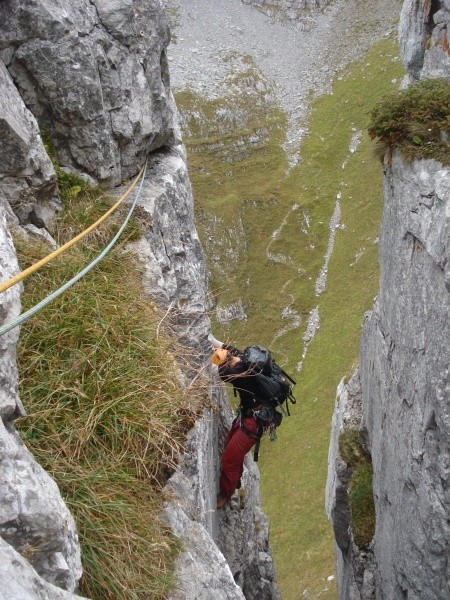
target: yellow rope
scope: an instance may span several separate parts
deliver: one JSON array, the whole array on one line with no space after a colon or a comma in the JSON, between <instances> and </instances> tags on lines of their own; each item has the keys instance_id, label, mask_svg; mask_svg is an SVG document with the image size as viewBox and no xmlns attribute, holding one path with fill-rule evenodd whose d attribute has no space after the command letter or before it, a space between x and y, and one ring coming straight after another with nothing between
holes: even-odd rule
<instances>
[{"instance_id":1,"label":"yellow rope","mask_svg":"<svg viewBox=\"0 0 450 600\"><path fill-rule=\"evenodd\" d=\"M100 225L110 214L114 212L134 188L142 175L145 167L144 166L128 189L110 209L105 213L94 223L85 230L69 241L36 263L0 285L0 294L14 285L18 283L50 262L87 235Z\"/></svg>"}]
</instances>

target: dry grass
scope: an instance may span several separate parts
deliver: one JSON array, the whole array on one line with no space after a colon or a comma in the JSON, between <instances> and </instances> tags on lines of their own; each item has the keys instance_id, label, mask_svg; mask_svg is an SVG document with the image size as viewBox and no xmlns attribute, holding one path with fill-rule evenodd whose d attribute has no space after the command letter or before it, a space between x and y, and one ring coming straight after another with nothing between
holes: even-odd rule
<instances>
[{"instance_id":1,"label":"dry grass","mask_svg":"<svg viewBox=\"0 0 450 600\"><path fill-rule=\"evenodd\" d=\"M90 274L22 327L18 353L21 397L29 415L18 423L22 436L37 459L55 479L76 520L81 543L84 571L80 591L93 599L164 599L174 584L173 564L180 545L160 519L161 488L175 467L185 434L194 422L202 397L201 387L187 390L182 384L176 358L182 352L160 324L161 317L152 302L143 296L138 261L126 252L123 241ZM121 220L119 214L89 238L27 281L22 299L24 309L29 308L85 266L114 234ZM108 198L73 179L66 186L63 211L54 235L61 242L76 234L85 215L90 224L112 203ZM48 252L48 248L18 238L16 243L23 269ZM136 220L127 231L133 240L141 233Z\"/></svg>"}]
</instances>

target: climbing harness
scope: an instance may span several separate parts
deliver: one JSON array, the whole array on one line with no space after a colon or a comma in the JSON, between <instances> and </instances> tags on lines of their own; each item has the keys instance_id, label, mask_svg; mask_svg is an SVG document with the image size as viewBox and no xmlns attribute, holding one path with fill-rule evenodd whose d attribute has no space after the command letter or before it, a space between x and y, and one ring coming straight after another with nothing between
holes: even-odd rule
<instances>
[{"instance_id":1,"label":"climbing harness","mask_svg":"<svg viewBox=\"0 0 450 600\"><path fill-rule=\"evenodd\" d=\"M110 209L105 213L94 223L85 230L51 253L33 265L24 270L20 273L14 276L7 281L0 284L0 294L14 285L18 283L50 262L76 243L85 237L95 229L110 215L114 212L131 192L133 190L146 168L146 163L128 189Z\"/></svg>"},{"instance_id":2,"label":"climbing harness","mask_svg":"<svg viewBox=\"0 0 450 600\"><path fill-rule=\"evenodd\" d=\"M271 441L276 441L276 429L281 423L282 419L282 415L273 408L266 405L263 405L257 408L244 410L241 406L238 409L238 415L239 425L246 435L255 439L256 439L254 450L254 461L257 462L259 457L260 440L266 431L269 431L269 436ZM257 424L257 432L255 433L249 430L243 423L243 418L254 418Z\"/></svg>"},{"instance_id":3,"label":"climbing harness","mask_svg":"<svg viewBox=\"0 0 450 600\"><path fill-rule=\"evenodd\" d=\"M133 212L142 189L147 167L147 161L141 171L126 194L116 203L115 207L112 207L101 219L104 220L118 205L135 186L140 177L142 176L138 190L125 220L114 237L98 256L81 271L66 283L33 307L20 315L16 319L0 328L0 336L10 331L27 320L65 292L85 275L105 257L117 241L123 232ZM91 231L99 224L99 220L88 228L84 233ZM73 240L81 239L79 235L70 242L75 243Z\"/></svg>"}]
</instances>

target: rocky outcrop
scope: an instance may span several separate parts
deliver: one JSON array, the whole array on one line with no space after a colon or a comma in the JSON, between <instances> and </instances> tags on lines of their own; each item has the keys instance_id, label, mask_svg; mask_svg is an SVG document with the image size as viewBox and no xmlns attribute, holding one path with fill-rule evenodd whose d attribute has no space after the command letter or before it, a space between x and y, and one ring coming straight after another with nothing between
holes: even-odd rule
<instances>
[{"instance_id":1,"label":"rocky outcrop","mask_svg":"<svg viewBox=\"0 0 450 600\"><path fill-rule=\"evenodd\" d=\"M166 505L166 514L174 532L185 541L186 550L178 559L178 571L180 575L180 587L170 600L184 600L192 597L200 600L217 599L247 599L277 600L281 597L276 583L272 556L269 544L269 529L267 519L260 508L259 483L259 472L252 459L247 456L240 492L235 494L228 506L219 512L214 509L218 483L218 467L220 455L216 441L223 443L229 418L222 391L218 389L215 394L221 412L206 410L189 435L185 454L180 464L180 468L167 484L167 494L171 499Z\"/></svg>"},{"instance_id":2,"label":"rocky outcrop","mask_svg":"<svg viewBox=\"0 0 450 600\"><path fill-rule=\"evenodd\" d=\"M408 165L395 153L391 165L386 167L386 203L380 239L381 278L380 293L373 310L364 320L359 370L349 384L340 388L334 416L328 487L328 511L335 530L340 577L339 586L341 598L355 599L416 597L436 600L445 597L449 532L447 517L449 507L445 489L448 478L450 423L445 390L449 328L447 319L450 301L445 279L448 260L448 235L446 216L450 210L450 171L435 161L420 161ZM358 428L373 462L376 523L374 539L367 548L359 549L353 541L347 495L347 485L351 472L340 457L336 441L342 431L351 426Z\"/></svg>"},{"instance_id":3,"label":"rocky outcrop","mask_svg":"<svg viewBox=\"0 0 450 600\"><path fill-rule=\"evenodd\" d=\"M79 596L68 592L47 582L41 578L25 559L9 545L0 538L0 580L2 584L0 592L0 597L5 600L34 600L38 599L53 600L84 600Z\"/></svg>"},{"instance_id":4,"label":"rocky outcrop","mask_svg":"<svg viewBox=\"0 0 450 600\"><path fill-rule=\"evenodd\" d=\"M370 317L365 321L361 349L361 381L364 413L363 426L366 430L374 468L374 489L377 519L374 550L377 567L376 588L381 598L397 597L401 594L436 600L445 596L447 583L450 530L447 519L449 507L446 491L449 474L450 423L446 390L448 362L446 357L450 332L448 318L450 299L445 280L449 255L446 217L450 210L450 170L433 161L419 161L411 165L405 163L397 155L386 172L386 207L380 242L380 255L382 267L379 298Z\"/></svg>"},{"instance_id":5,"label":"rocky outcrop","mask_svg":"<svg viewBox=\"0 0 450 600\"><path fill-rule=\"evenodd\" d=\"M50 135L61 165L91 176L97 180L115 185L135 174L143 164L146 153L174 141L174 106L170 91L166 55L169 33L164 11L159 0L80 0L68 3L61 0L10 0L0 3L0 56L7 67L26 105L37 119L40 127Z\"/></svg>"},{"instance_id":6,"label":"rocky outcrop","mask_svg":"<svg viewBox=\"0 0 450 600\"><path fill-rule=\"evenodd\" d=\"M349 384L340 384L333 420L327 488L327 511L335 531L340 599L351 600L414 598L440 600L448 595L448 562L450 533L448 487L450 455L450 418L448 410L448 356L450 292L448 230L448 216L450 212L450 169L433 160L419 160L408 164L397 150L385 158L385 204L380 237L380 290L372 311L364 318L359 367ZM412 2L406 0L402 13L400 33L404 61L411 80L432 75L448 77L448 48L432 41L445 39L449 13L448 2ZM351 428L359 430L361 444L370 456L373 468L373 495L375 506L376 524L372 540L360 547L355 542L348 491L352 470L341 458L338 442L341 434Z\"/></svg>"},{"instance_id":7,"label":"rocky outcrop","mask_svg":"<svg viewBox=\"0 0 450 600\"><path fill-rule=\"evenodd\" d=\"M13 428L13 420L25 413L17 392L17 372L15 354L18 333L17 329L2 336L0 342L0 533L3 578L0 594L1 598L38 598L32 595L37 589L48 590L48 598L69 598L72 594L62 595L47 583L72 591L76 589L81 573L80 551L74 521L63 501L56 485L47 473L38 465ZM6 280L18 272L17 259L5 216L11 210L4 199L0 197L0 262L2 278ZM0 294L0 323L8 322L20 313L20 284ZM20 581L19 586L11 595L3 595L7 584L12 591L14 583ZM11 577L16 566L24 578L17 571L15 578ZM24 559L17 559L18 552Z\"/></svg>"},{"instance_id":8,"label":"rocky outcrop","mask_svg":"<svg viewBox=\"0 0 450 600\"><path fill-rule=\"evenodd\" d=\"M405 0L402 10L399 27L399 38L403 63L408 72L407 81L413 81L421 78L438 76L450 78L450 24L450 0Z\"/></svg>"},{"instance_id":9,"label":"rocky outcrop","mask_svg":"<svg viewBox=\"0 0 450 600\"><path fill-rule=\"evenodd\" d=\"M0 60L0 134L2 142L0 149L0 192L8 201L22 224L31 223L39 227L49 226L52 218L59 207L56 175L52 164L45 150L36 120L32 114L25 106L4 64Z\"/></svg>"},{"instance_id":10,"label":"rocky outcrop","mask_svg":"<svg viewBox=\"0 0 450 600\"><path fill-rule=\"evenodd\" d=\"M331 0L241 0L246 4L252 4L262 12L272 17L282 17L291 20L299 19L313 12L320 10L333 1Z\"/></svg>"}]
</instances>

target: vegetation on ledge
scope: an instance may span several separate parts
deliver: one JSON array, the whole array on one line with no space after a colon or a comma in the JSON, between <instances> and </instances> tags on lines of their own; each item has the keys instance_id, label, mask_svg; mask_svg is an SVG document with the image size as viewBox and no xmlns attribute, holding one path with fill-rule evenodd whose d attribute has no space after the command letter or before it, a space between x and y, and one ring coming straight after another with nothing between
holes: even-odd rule
<instances>
[{"instance_id":1,"label":"vegetation on ledge","mask_svg":"<svg viewBox=\"0 0 450 600\"><path fill-rule=\"evenodd\" d=\"M143 296L140 270L136 258L125 251L124 242L142 235L137 220L128 225L124 238L98 266L66 293L22 326L18 354L21 398L29 413L18 425L23 438L40 463L55 479L76 521L82 548L83 575L79 592L94 600L136 600L165 598L174 584L174 560L180 544L160 520L161 488L174 468L185 434L195 419L194 390L181 387L175 356L180 356L180 349L162 332L161 317L152 302ZM120 210L84 240L26 281L22 300L24 309L29 308L70 278L95 257L116 232L125 213ZM86 185L83 181L59 171L64 209L59 216L54 236L61 244L93 222L111 205L111 199ZM17 236L16 243L22 269L49 253L49 247Z\"/></svg>"},{"instance_id":2,"label":"vegetation on ledge","mask_svg":"<svg viewBox=\"0 0 450 600\"><path fill-rule=\"evenodd\" d=\"M376 105L371 114L372 120L368 131L373 140L377 138L385 149L399 147L406 158L410 160L417 159L435 159L446 165L450 165L450 82L442 78L422 80L398 92L387 95Z\"/></svg>"},{"instance_id":3,"label":"vegetation on ledge","mask_svg":"<svg viewBox=\"0 0 450 600\"><path fill-rule=\"evenodd\" d=\"M350 428L341 432L339 439L339 452L342 458L353 471L348 485L348 497L350 509L350 523L354 541L360 547L366 547L372 540L375 530L375 509L373 495L373 471L371 459L362 446L358 430L354 428Z\"/></svg>"}]
</instances>

